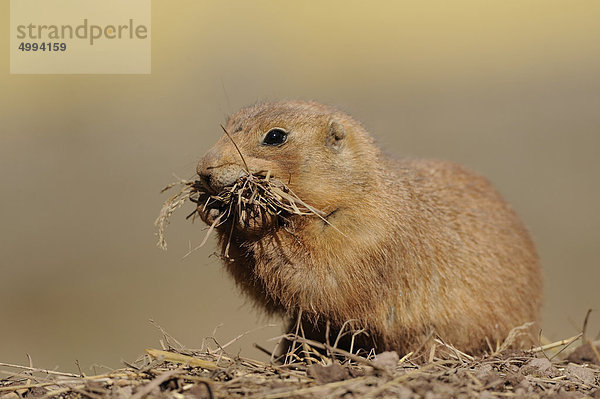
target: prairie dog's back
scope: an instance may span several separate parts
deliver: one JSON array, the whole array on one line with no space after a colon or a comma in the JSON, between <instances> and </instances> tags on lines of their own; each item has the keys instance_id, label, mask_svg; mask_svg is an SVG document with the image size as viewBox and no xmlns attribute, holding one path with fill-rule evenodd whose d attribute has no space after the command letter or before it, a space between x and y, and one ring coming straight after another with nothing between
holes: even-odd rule
<instances>
[{"instance_id":1,"label":"prairie dog's back","mask_svg":"<svg viewBox=\"0 0 600 399\"><path fill-rule=\"evenodd\" d=\"M408 325L418 325L419 321L429 320L422 325L433 324L442 338L451 337L454 345L467 347L476 341L476 337L484 335L493 341L503 339L511 328L530 321L538 322L542 288L542 280L537 252L526 229L516 214L487 179L456 163L417 159L389 160L387 162L395 173L388 181L390 192L401 193L394 205L397 211L389 222L397 224L394 230L400 245L399 273L406 275L405 296L398 303L398 307Z\"/></svg>"}]
</instances>

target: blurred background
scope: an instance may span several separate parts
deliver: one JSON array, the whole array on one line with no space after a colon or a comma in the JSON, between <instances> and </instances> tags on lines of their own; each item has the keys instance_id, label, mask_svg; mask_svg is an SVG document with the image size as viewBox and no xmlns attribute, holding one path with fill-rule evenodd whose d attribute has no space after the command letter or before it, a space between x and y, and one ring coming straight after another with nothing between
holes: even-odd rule
<instances>
[{"instance_id":1,"label":"blurred background","mask_svg":"<svg viewBox=\"0 0 600 399\"><path fill-rule=\"evenodd\" d=\"M75 359L86 373L91 365L122 366L121 360L134 360L147 347L159 347L160 332L148 322L153 319L188 347L197 347L217 328L215 338L222 344L242 333L280 320L267 318L247 303L213 256L215 241L183 260L188 247L203 240L204 225L185 222L186 209L175 214L167 232L168 252L157 249L153 223L166 196L158 191L177 176L192 178L196 163L221 135L219 124L239 108L260 100L313 99L340 107L362 121L390 154L456 160L487 176L514 206L532 232L543 262L545 277L544 335L555 341L578 333L588 308L599 309L600 187L600 4L596 1L476 1L386 2L336 1L152 1L152 75L9 75L9 36L2 36L0 53L4 72L0 76L0 362L27 364L26 352L37 367L76 371ZM229 348L232 353L261 358L253 343L272 348L267 339L280 334L280 326L256 330ZM594 337L600 330L600 314L593 312L588 332ZM8 29L9 1L0 2L1 23Z\"/></svg>"}]
</instances>

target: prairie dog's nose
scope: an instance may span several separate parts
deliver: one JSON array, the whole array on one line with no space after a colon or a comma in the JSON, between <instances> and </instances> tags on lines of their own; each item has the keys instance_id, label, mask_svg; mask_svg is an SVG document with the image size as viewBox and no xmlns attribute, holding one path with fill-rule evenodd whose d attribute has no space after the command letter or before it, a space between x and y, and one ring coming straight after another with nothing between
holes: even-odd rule
<instances>
[{"instance_id":1,"label":"prairie dog's nose","mask_svg":"<svg viewBox=\"0 0 600 399\"><path fill-rule=\"evenodd\" d=\"M199 162L196 169L197 173L211 189L217 192L222 191L225 187L233 185L244 173L243 167L225 157L217 150L213 148L207 152Z\"/></svg>"},{"instance_id":2,"label":"prairie dog's nose","mask_svg":"<svg viewBox=\"0 0 600 399\"><path fill-rule=\"evenodd\" d=\"M196 170L197 174L202 177L206 177L210 174L212 169L220 163L220 158L222 158L216 150L212 148L202 157L198 163Z\"/></svg>"}]
</instances>

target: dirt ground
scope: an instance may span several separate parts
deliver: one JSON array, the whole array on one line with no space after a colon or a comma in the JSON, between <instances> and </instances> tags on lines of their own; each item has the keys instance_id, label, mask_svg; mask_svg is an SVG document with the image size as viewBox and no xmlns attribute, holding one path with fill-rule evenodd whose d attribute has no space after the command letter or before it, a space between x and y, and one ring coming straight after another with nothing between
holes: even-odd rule
<instances>
[{"instance_id":1,"label":"dirt ground","mask_svg":"<svg viewBox=\"0 0 600 399\"><path fill-rule=\"evenodd\" d=\"M375 355L361 356L293 335L281 337L294 341L295 353L311 353L301 357L288 353L285 358L264 362L235 356L226 351L230 343L221 345L211 338L207 339L201 350L187 350L176 340L164 332L161 342L162 349L147 349L146 354L124 368L90 376L36 368L32 365L26 366L0 363L0 399L39 398L259 398L432 398L493 398L504 397L527 398L600 398L600 357L598 341L593 345L581 334L571 338L525 351L510 350L501 345L484 356L473 358L438 340L429 351L400 357L396 352L385 352Z\"/></svg>"}]
</instances>

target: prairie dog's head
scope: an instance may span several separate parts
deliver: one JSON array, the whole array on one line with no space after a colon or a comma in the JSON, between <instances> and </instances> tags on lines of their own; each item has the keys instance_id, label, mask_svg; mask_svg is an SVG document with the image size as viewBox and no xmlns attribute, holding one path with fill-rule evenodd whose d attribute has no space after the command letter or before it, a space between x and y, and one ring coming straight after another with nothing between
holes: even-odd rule
<instances>
[{"instance_id":1,"label":"prairie dog's head","mask_svg":"<svg viewBox=\"0 0 600 399\"><path fill-rule=\"evenodd\" d=\"M231 140L236 143L250 172L256 174L269 174L271 178L278 179L294 191L296 195L308 204L326 213L335 211L349 201L357 200L368 191L369 184L374 172L364 165L373 165L376 149L370 137L358 122L335 108L311 102L284 102L258 104L241 110L228 121L225 127L231 138L224 134L212 149L208 151L198 163L197 172L203 182L215 193L235 183L245 172L246 165Z\"/></svg>"}]
</instances>

